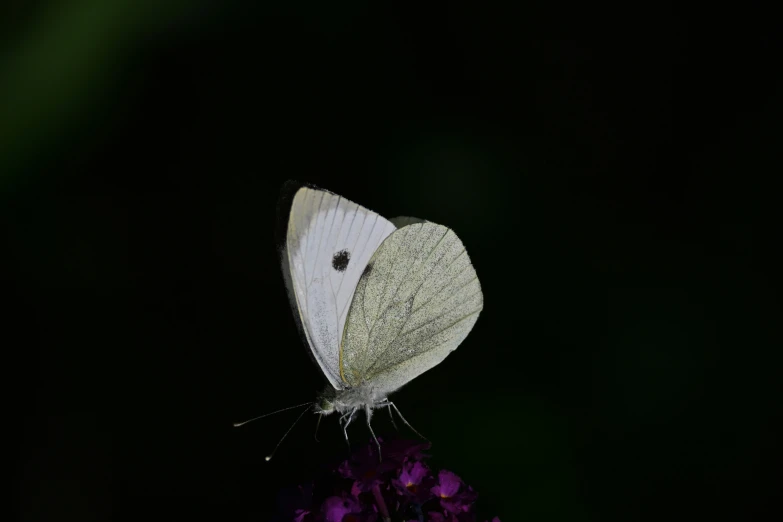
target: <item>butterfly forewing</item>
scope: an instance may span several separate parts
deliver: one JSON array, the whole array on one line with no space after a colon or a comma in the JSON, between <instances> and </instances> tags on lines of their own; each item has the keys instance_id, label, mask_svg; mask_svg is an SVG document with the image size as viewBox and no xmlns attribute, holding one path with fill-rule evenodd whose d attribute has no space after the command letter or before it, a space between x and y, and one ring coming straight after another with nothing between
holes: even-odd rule
<instances>
[{"instance_id":1,"label":"butterfly forewing","mask_svg":"<svg viewBox=\"0 0 783 522\"><path fill-rule=\"evenodd\" d=\"M338 389L343 388L339 370L339 346L352 297L358 281L368 261L381 243L395 230L394 225L379 215L344 198L320 189L304 187L295 192L288 219L283 263L287 263L290 276L286 280L295 305L294 313L298 316L307 341L315 359L331 384Z\"/></svg>"}]
</instances>

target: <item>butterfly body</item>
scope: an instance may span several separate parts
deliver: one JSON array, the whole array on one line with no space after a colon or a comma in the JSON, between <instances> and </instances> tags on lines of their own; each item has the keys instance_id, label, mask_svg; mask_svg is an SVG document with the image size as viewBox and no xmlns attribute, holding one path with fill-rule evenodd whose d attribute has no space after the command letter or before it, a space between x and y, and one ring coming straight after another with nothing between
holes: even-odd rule
<instances>
[{"instance_id":1,"label":"butterfly body","mask_svg":"<svg viewBox=\"0 0 783 522\"><path fill-rule=\"evenodd\" d=\"M334 412L342 414L349 413L355 410L363 410L368 407L372 409L384 406L388 403L388 398L382 394L370 384L365 384L357 387L346 388L341 390L336 390L330 387L326 388L319 398L315 405L315 412L322 415L328 415Z\"/></svg>"}]
</instances>

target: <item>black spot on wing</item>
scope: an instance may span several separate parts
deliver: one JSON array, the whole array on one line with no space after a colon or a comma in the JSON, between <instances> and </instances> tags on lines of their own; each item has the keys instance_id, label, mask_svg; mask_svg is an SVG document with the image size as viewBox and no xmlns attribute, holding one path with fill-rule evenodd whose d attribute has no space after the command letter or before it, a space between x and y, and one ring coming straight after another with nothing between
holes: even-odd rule
<instances>
[{"instance_id":1,"label":"black spot on wing","mask_svg":"<svg viewBox=\"0 0 783 522\"><path fill-rule=\"evenodd\" d=\"M361 276L363 278L369 275L372 271L372 264L370 263L368 263L364 269Z\"/></svg>"},{"instance_id":2,"label":"black spot on wing","mask_svg":"<svg viewBox=\"0 0 783 522\"><path fill-rule=\"evenodd\" d=\"M346 250L342 250L334 254L332 261L332 265L334 269L340 272L345 271L349 263L350 259L350 253Z\"/></svg>"}]
</instances>

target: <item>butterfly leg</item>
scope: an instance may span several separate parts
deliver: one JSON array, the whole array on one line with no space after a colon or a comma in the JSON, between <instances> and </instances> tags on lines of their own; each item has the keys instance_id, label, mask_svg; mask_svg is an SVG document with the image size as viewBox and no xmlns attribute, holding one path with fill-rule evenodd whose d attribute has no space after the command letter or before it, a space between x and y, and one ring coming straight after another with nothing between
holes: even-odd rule
<instances>
[{"instance_id":1,"label":"butterfly leg","mask_svg":"<svg viewBox=\"0 0 783 522\"><path fill-rule=\"evenodd\" d=\"M391 421L392 424L395 429L395 430L399 431L399 430L394 420L391 404L387 403L386 405L388 409Z\"/></svg>"},{"instance_id":2,"label":"butterfly leg","mask_svg":"<svg viewBox=\"0 0 783 522\"><path fill-rule=\"evenodd\" d=\"M319 442L319 440L317 437L317 435L321 420L322 416L323 415L319 415L317 421L314 437L316 442Z\"/></svg>"},{"instance_id":3,"label":"butterfly leg","mask_svg":"<svg viewBox=\"0 0 783 522\"><path fill-rule=\"evenodd\" d=\"M387 407L388 409L392 425L394 426L395 430L399 431L399 429L396 424L394 420L393 413L391 408L391 404L388 399L389 398L384 398L384 399L380 401L375 404L375 407Z\"/></svg>"},{"instance_id":4,"label":"butterfly leg","mask_svg":"<svg viewBox=\"0 0 783 522\"><path fill-rule=\"evenodd\" d=\"M370 432L375 442L378 449L379 461L381 461L381 447L379 442L371 426L372 409L369 404L365 406L366 417L367 419L367 425Z\"/></svg>"},{"instance_id":5,"label":"butterfly leg","mask_svg":"<svg viewBox=\"0 0 783 522\"><path fill-rule=\"evenodd\" d=\"M400 411L397 407L393 402L389 401L389 405L394 408L394 409L397 413L406 426L407 426L415 433L420 437L425 440L429 440L421 434L411 426L403 416Z\"/></svg>"},{"instance_id":6,"label":"butterfly leg","mask_svg":"<svg viewBox=\"0 0 783 522\"><path fill-rule=\"evenodd\" d=\"M351 422L356 411L355 409L350 412L350 414L347 413L348 417L348 418L343 427L346 441L350 448L350 444L347 433L347 428L348 426Z\"/></svg>"}]
</instances>

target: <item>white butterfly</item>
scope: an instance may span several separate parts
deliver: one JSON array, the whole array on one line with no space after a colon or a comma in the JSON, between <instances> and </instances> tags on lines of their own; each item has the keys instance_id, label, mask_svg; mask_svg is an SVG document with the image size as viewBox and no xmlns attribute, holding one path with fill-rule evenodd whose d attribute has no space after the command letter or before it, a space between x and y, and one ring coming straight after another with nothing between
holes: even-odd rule
<instances>
[{"instance_id":1,"label":"white butterfly","mask_svg":"<svg viewBox=\"0 0 783 522\"><path fill-rule=\"evenodd\" d=\"M347 440L347 428L357 411L365 410L369 429L373 409L383 407L393 408L404 422L409 425L387 396L439 363L463 341L473 327L483 306L483 297L478 279L463 245L453 231L443 226L408 217L389 220L340 196L318 188L298 186L293 192L282 252L283 270L294 313L313 356L330 384L315 405L315 412L321 415L339 412Z\"/></svg>"}]
</instances>

